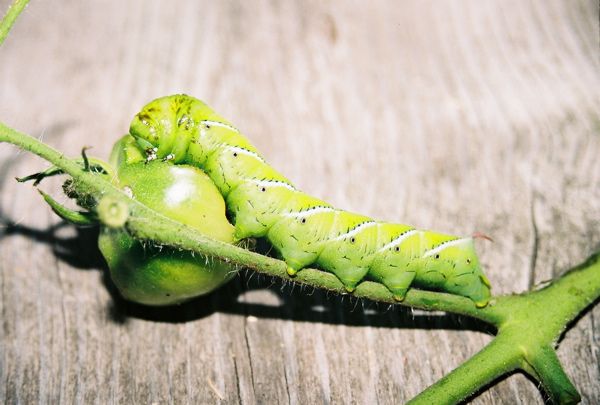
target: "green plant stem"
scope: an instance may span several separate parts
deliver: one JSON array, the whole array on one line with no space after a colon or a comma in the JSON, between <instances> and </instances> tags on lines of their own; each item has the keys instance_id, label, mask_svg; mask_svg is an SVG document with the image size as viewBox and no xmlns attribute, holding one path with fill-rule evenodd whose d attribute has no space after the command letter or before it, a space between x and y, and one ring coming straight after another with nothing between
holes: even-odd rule
<instances>
[{"instance_id":1,"label":"green plant stem","mask_svg":"<svg viewBox=\"0 0 600 405\"><path fill-rule=\"evenodd\" d=\"M600 298L600 254L597 253L542 290L530 292L526 294L498 297L495 309L504 315L504 319L497 325L498 333L495 339L479 353L413 399L410 404L452 403L459 402L472 395L476 388L484 386L500 376L516 369L525 371L542 383L545 390L555 403L568 404L580 402L579 394L562 368L554 350L557 341L568 325L583 311Z\"/></svg>"},{"instance_id":2,"label":"green plant stem","mask_svg":"<svg viewBox=\"0 0 600 405\"><path fill-rule=\"evenodd\" d=\"M574 404L580 402L581 398L579 394L564 371L554 349L549 346L543 346L536 352L534 356L530 356L531 365L531 370L527 370L527 366L522 368L539 381L540 381L546 391L554 403L569 404Z\"/></svg>"},{"instance_id":3,"label":"green plant stem","mask_svg":"<svg viewBox=\"0 0 600 405\"><path fill-rule=\"evenodd\" d=\"M520 363L520 356L511 347L510 341L496 337L493 341L468 360L407 403L411 405L446 404L453 404L461 402L495 379L518 368Z\"/></svg>"},{"instance_id":4,"label":"green plant stem","mask_svg":"<svg viewBox=\"0 0 600 405\"><path fill-rule=\"evenodd\" d=\"M448 294L411 289L401 305L428 310L438 310L469 316L494 325L498 331L496 338L472 358L412 400L412 404L457 403L467 398L497 378L515 370L523 370L542 383L549 396L557 403L573 403L579 401L579 395L558 361L554 348L559 338L573 320L600 297L600 255L596 254L589 259L543 289L524 294L494 297L487 307L478 310L470 299ZM83 207L96 213L106 226L123 226L135 237L209 256L289 281L284 262L254 253L238 247L213 240L131 199L111 183L109 176L85 170L80 160L65 158L61 153L31 137L14 130L0 123L0 142L12 143L49 161L73 179L72 190ZM292 281L344 294L344 287L333 274L313 269L304 269ZM392 304L399 304L383 285L364 281L355 289L354 296ZM111 213L103 212L102 206L110 207ZM117 221L108 220L114 217L121 218Z\"/></svg>"},{"instance_id":5,"label":"green plant stem","mask_svg":"<svg viewBox=\"0 0 600 405\"><path fill-rule=\"evenodd\" d=\"M14 23L27 4L28 4L29 0L15 0L11 6L10 5L5 15L0 23L0 46L1 46L11 29Z\"/></svg>"}]
</instances>

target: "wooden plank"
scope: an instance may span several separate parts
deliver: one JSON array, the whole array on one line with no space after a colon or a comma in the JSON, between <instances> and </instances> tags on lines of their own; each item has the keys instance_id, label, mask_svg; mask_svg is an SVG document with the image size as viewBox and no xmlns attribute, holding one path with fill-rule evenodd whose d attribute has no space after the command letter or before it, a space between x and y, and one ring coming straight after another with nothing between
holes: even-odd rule
<instances>
[{"instance_id":1,"label":"wooden plank","mask_svg":"<svg viewBox=\"0 0 600 405\"><path fill-rule=\"evenodd\" d=\"M385 219L464 234L480 230L495 237L495 244L481 244L482 259L497 294L525 290L584 260L600 244L600 113L600 66L597 1L418 1L361 3L331 2L176 2L107 0L101 3L71 1L58 8L51 2L32 2L0 51L0 118L8 124L39 137L72 156L84 145L92 145L95 156L107 156L115 139L127 131L130 118L145 102L162 95L183 91L203 99L242 129L272 163L304 190L345 208ZM123 302L107 279L103 262L94 246L95 234L61 225L31 187L16 184L11 178L44 168L37 159L3 146L0 150L0 313L0 401L7 403L393 403L404 402L447 373L491 339L477 324L453 317L429 315L303 290L248 274L214 294L175 308L151 309ZM561 343L559 354L586 403L600 403L600 308L593 309L580 320ZM472 403L543 403L539 390L522 375L514 375L474 399ZM59 180L41 186L59 196Z\"/></svg>"}]
</instances>

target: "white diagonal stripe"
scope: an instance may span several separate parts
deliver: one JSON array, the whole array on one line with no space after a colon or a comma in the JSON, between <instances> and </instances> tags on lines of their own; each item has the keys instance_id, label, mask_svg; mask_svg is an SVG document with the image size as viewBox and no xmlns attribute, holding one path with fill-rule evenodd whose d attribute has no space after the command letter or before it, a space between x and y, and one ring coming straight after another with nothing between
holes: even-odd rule
<instances>
[{"instance_id":1,"label":"white diagonal stripe","mask_svg":"<svg viewBox=\"0 0 600 405\"><path fill-rule=\"evenodd\" d=\"M367 228L377 225L378 223L374 221L367 221L360 224L351 230L332 239L333 241L337 241L342 240L346 238L351 237L356 235L360 232Z\"/></svg>"},{"instance_id":2,"label":"white diagonal stripe","mask_svg":"<svg viewBox=\"0 0 600 405\"><path fill-rule=\"evenodd\" d=\"M229 129L237 133L239 133L239 130L236 128L228 124L216 121L207 120L203 120L199 122L209 126L215 126L224 128Z\"/></svg>"},{"instance_id":3,"label":"white diagonal stripe","mask_svg":"<svg viewBox=\"0 0 600 405\"><path fill-rule=\"evenodd\" d=\"M242 154L253 157L254 158L261 161L261 162L265 162L263 158L255 152L246 149L241 147L229 145L227 144L222 144L226 147L225 148L233 152L238 152L236 153Z\"/></svg>"},{"instance_id":4,"label":"white diagonal stripe","mask_svg":"<svg viewBox=\"0 0 600 405\"><path fill-rule=\"evenodd\" d=\"M463 238L457 239L442 243L436 247L424 253L423 258L432 256L439 253L445 249L449 247L459 245L470 241L472 239L469 237L467 238Z\"/></svg>"},{"instance_id":5,"label":"white diagonal stripe","mask_svg":"<svg viewBox=\"0 0 600 405\"><path fill-rule=\"evenodd\" d=\"M288 213L282 215L286 217L299 218L307 217L321 213L329 212L333 212L337 210L336 209L332 207L318 206L314 207L301 211L292 212Z\"/></svg>"},{"instance_id":6,"label":"white diagonal stripe","mask_svg":"<svg viewBox=\"0 0 600 405\"><path fill-rule=\"evenodd\" d=\"M273 180L259 180L251 179L249 181L259 186L268 187L281 187L286 188L292 191L296 191L295 187L290 184L281 181Z\"/></svg>"},{"instance_id":7,"label":"white diagonal stripe","mask_svg":"<svg viewBox=\"0 0 600 405\"><path fill-rule=\"evenodd\" d=\"M391 241L378 250L378 252L381 252L394 247L402 243L406 239L420 231L416 229L412 229L407 231L406 231Z\"/></svg>"}]
</instances>

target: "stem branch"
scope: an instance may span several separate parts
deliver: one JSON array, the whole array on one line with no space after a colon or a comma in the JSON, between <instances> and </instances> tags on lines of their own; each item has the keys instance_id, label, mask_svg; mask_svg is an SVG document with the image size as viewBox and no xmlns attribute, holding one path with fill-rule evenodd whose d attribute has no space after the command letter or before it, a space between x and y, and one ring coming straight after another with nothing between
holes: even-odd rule
<instances>
[{"instance_id":1,"label":"stem branch","mask_svg":"<svg viewBox=\"0 0 600 405\"><path fill-rule=\"evenodd\" d=\"M0 23L0 46L1 46L11 29L14 23L27 4L28 4L29 0L15 0L11 6L10 5L4 17Z\"/></svg>"},{"instance_id":2,"label":"stem branch","mask_svg":"<svg viewBox=\"0 0 600 405\"><path fill-rule=\"evenodd\" d=\"M495 379L518 368L520 361L520 357L514 349L514 343L498 336L494 340L475 355L407 403L407 405L452 404L461 402Z\"/></svg>"},{"instance_id":3,"label":"stem branch","mask_svg":"<svg viewBox=\"0 0 600 405\"><path fill-rule=\"evenodd\" d=\"M538 379L542 384L544 388L554 403L569 404L575 404L581 401L581 397L565 372L562 367L554 349L549 346L543 346L528 360L530 365L535 372L534 378Z\"/></svg>"}]
</instances>

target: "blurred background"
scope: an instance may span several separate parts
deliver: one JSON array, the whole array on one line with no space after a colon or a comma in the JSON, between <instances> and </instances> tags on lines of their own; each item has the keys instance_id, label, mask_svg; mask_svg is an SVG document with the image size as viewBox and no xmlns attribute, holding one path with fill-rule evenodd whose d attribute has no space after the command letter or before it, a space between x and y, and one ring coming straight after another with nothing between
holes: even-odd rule
<instances>
[{"instance_id":1,"label":"blurred background","mask_svg":"<svg viewBox=\"0 0 600 405\"><path fill-rule=\"evenodd\" d=\"M580 263L600 245L600 38L597 0L324 2L318 1L84 1L44 2L32 0L0 50L0 120L75 157L86 144L94 156L107 158L114 141L128 130L130 119L146 102L163 95L182 92L201 98L244 132L272 164L304 190L340 207L382 219L455 234L486 233L496 241L477 246L496 294L525 291ZM247 273L212 295L175 308L149 309L123 302L104 274L105 266L95 247L95 231L79 231L60 222L42 202L34 188L14 183L13 178L46 168L40 160L3 144L0 148L0 300L3 326L0 331L0 402L65 402L382 403L404 403L472 355L491 338L481 324L441 314L429 315L303 290ZM586 403L600 403L600 308L585 314L562 342L559 355ZM525 376L513 375L475 399L473 403L544 403L540 392ZM61 201L58 179L41 185ZM10 3L0 0L1 13Z\"/></svg>"}]
</instances>

